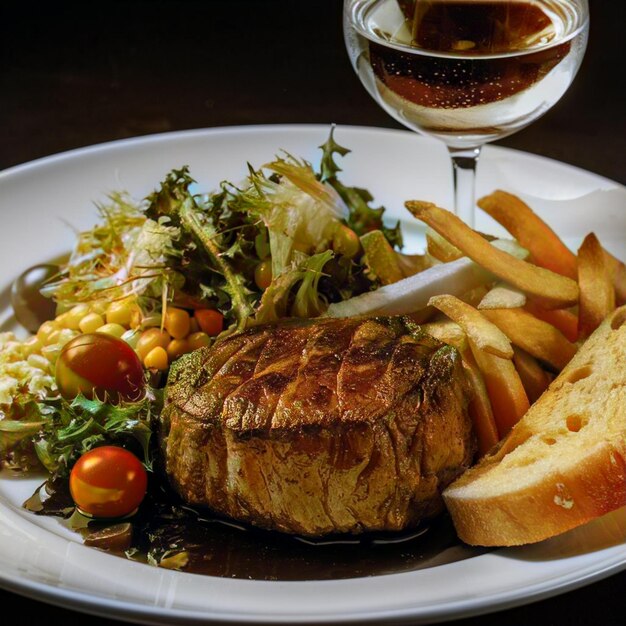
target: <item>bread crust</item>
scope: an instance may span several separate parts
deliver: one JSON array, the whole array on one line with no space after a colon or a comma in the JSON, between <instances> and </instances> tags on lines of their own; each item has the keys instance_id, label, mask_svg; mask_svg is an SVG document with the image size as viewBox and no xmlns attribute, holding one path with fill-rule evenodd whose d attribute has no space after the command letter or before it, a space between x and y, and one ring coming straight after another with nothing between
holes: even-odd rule
<instances>
[{"instance_id":1,"label":"bread crust","mask_svg":"<svg viewBox=\"0 0 626 626\"><path fill-rule=\"evenodd\" d=\"M493 546L512 546L538 542L569 530L626 505L626 444L616 447L605 442L601 444L579 463L570 467L567 473L557 472L545 477L543 481L529 486L516 492L480 499L458 498L454 496L454 488L459 486L459 481L444 493L444 500L454 522L457 533L462 541L472 545Z\"/></svg>"},{"instance_id":2,"label":"bread crust","mask_svg":"<svg viewBox=\"0 0 626 626\"><path fill-rule=\"evenodd\" d=\"M505 439L477 465L466 472L444 492L444 500L453 520L459 537L468 544L487 546L511 546L537 542L564 532L626 505L626 369L620 360L626 352L626 307L622 307L608 317L549 388ZM564 423L572 406L579 402L589 422L584 428L592 427L583 447L576 443L577 431L565 433L566 440L559 445L547 445L538 443L542 434L538 425ZM536 476L523 467L524 455L517 454L518 463L510 455L526 446L530 465L540 459L543 472Z\"/></svg>"}]
</instances>

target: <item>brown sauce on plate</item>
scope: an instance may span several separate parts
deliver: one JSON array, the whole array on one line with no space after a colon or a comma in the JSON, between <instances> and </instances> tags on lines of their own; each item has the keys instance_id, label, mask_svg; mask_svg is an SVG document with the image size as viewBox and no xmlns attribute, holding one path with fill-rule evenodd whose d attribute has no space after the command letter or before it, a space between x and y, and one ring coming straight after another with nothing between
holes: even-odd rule
<instances>
[{"instance_id":1,"label":"brown sauce on plate","mask_svg":"<svg viewBox=\"0 0 626 626\"><path fill-rule=\"evenodd\" d=\"M444 515L426 525L400 533L372 533L359 536L332 536L314 539L261 530L217 517L208 511L193 509L184 505L162 480L152 475L148 493L138 512L122 524L118 520L108 523L82 518L78 523L66 480L58 479L45 483L23 506L38 515L55 515L65 519L64 523L79 531L88 543L107 526L130 524L132 533L126 550L113 549L108 551L130 559L153 564L175 564L176 569L191 573L240 579L292 581L344 579L398 573L423 569L470 558L486 552L462 544L456 536L450 519Z\"/></svg>"}]
</instances>

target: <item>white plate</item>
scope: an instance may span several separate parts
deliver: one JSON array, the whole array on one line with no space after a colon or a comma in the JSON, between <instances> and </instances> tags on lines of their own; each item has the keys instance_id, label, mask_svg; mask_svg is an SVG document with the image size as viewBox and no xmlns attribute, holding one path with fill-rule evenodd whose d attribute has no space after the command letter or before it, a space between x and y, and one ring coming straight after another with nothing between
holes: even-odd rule
<instances>
[{"instance_id":1,"label":"white plate","mask_svg":"<svg viewBox=\"0 0 626 626\"><path fill-rule=\"evenodd\" d=\"M138 564L85 547L55 519L35 517L19 507L39 481L0 476L0 585L16 592L73 608L148 623L307 623L435 621L490 611L528 602L580 586L626 568L626 508L553 540L525 548L501 550L426 570L358 579L300 582L272 582L225 579L180 573ZM214 188L222 179L237 180L246 174L246 160L257 166L267 161L281 148L315 162L329 129L322 126L269 126L206 130L160 135L87 148L36 161L0 173L0 251L0 321L5 329L12 326L6 290L13 278L29 265L48 260L70 249L74 239L69 225L83 230L97 219L92 203L112 190L125 189L138 198L150 192L168 170L186 163L203 189ZM489 146L480 162L479 194L501 187L524 196L573 247L592 229L614 253L626 253L626 189L611 181L547 159ZM341 126L335 137L354 152L342 161L344 181L369 188L392 216L406 218L402 201L414 197L449 206L451 178L447 156L441 145L406 132ZM495 223L479 215L478 228L498 233ZM419 228L408 226L410 248L419 246Z\"/></svg>"}]
</instances>

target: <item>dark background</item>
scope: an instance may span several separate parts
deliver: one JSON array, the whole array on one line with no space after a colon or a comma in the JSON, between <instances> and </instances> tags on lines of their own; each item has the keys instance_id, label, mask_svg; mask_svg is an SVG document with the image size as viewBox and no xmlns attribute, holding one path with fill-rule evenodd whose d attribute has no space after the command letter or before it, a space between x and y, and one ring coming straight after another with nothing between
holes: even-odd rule
<instances>
[{"instance_id":1,"label":"dark background","mask_svg":"<svg viewBox=\"0 0 626 626\"><path fill-rule=\"evenodd\" d=\"M0 169L61 151L110 140L174 130L227 125L274 123L330 123L399 127L365 92L349 65L341 37L341 0L206 0L202 2L5 2L0 9ZM590 45L580 73L568 93L542 120L500 144L559 159L626 183L623 155L626 150L624 46L626 3L619 0L591 0L592 27ZM623 624L626 572L609 579L559 597L487 617L462 621L465 626L484 624ZM23 622L103 625L114 623L47 606L0 591L2 615L16 615Z\"/></svg>"}]
</instances>

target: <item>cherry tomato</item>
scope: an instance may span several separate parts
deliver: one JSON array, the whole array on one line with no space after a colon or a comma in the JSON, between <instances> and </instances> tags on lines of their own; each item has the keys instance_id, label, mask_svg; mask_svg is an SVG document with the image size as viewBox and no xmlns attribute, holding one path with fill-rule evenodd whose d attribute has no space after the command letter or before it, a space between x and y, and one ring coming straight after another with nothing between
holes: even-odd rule
<instances>
[{"instance_id":1,"label":"cherry tomato","mask_svg":"<svg viewBox=\"0 0 626 626\"><path fill-rule=\"evenodd\" d=\"M216 336L223 331L223 316L219 311L211 309L199 309L195 311L195 317L202 331L206 333L210 336Z\"/></svg>"},{"instance_id":2,"label":"cherry tomato","mask_svg":"<svg viewBox=\"0 0 626 626\"><path fill-rule=\"evenodd\" d=\"M77 336L66 344L59 355L56 366L56 382L62 396L67 399L73 399L80 393L89 398L96 398L116 403L121 400L134 401L143 398L145 385L144 372L140 361L136 353L125 341L103 333L91 333Z\"/></svg>"},{"instance_id":3,"label":"cherry tomato","mask_svg":"<svg viewBox=\"0 0 626 626\"><path fill-rule=\"evenodd\" d=\"M92 450L81 456L72 469L69 483L71 495L78 509L86 515L102 518L117 518L132 514L142 501L147 490L147 474L142 464L131 452L117 446L103 446Z\"/></svg>"}]
</instances>

